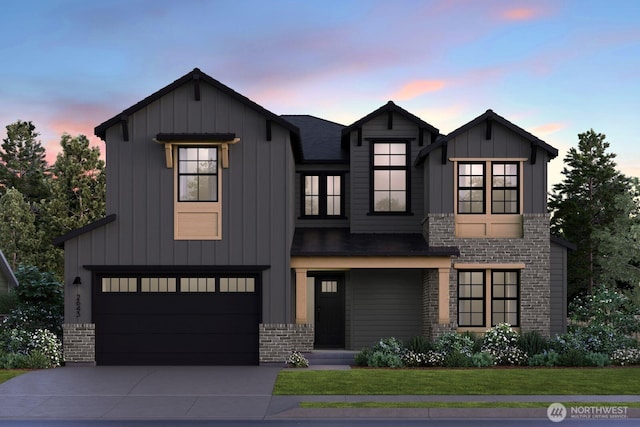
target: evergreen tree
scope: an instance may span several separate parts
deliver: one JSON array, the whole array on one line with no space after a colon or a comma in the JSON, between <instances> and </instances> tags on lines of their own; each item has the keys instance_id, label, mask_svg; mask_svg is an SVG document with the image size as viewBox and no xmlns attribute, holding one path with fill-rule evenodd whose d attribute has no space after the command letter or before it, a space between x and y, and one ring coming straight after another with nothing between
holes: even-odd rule
<instances>
[{"instance_id":1,"label":"evergreen tree","mask_svg":"<svg viewBox=\"0 0 640 427\"><path fill-rule=\"evenodd\" d=\"M4 195L0 198L0 246L9 264L14 271L22 264L34 264L37 258L39 242L37 238L35 222L35 217L29 205L25 200L23 196L17 189L11 188L6 191Z\"/></svg>"},{"instance_id":2,"label":"evergreen tree","mask_svg":"<svg viewBox=\"0 0 640 427\"><path fill-rule=\"evenodd\" d=\"M88 138L83 135L73 137L65 133L61 139L62 152L58 154L56 161L52 167L51 198L43 203L42 210L47 219L46 224L42 231L41 238L48 243L50 250L45 256L45 270L53 271L62 276L63 256L62 251L54 248L51 244L52 239L101 218L105 215L106 196L105 163L100 158L100 150L96 147L90 147Z\"/></svg>"},{"instance_id":3,"label":"evergreen tree","mask_svg":"<svg viewBox=\"0 0 640 427\"><path fill-rule=\"evenodd\" d=\"M618 246L629 244L628 238L633 220L638 215L638 207L634 200L634 190L633 181L619 172L614 161L615 154L606 152L610 145L605 140L606 136L592 130L579 134L578 149L572 147L564 160L563 181L555 185L548 205L552 212L551 225L552 233L575 243L578 247L576 251L570 251L568 257L568 291L570 299L580 293L591 293L594 284L602 281L629 280L629 274L617 274L611 269L619 269L622 264L629 267L629 261L619 257L613 262L611 256L618 250L627 250L631 248Z\"/></svg>"},{"instance_id":4,"label":"evergreen tree","mask_svg":"<svg viewBox=\"0 0 640 427\"><path fill-rule=\"evenodd\" d=\"M39 135L36 131L33 123L19 120L6 126L7 136L3 141L0 152L0 195L11 188L16 188L32 206L49 196L48 179L48 167L45 157L45 149L37 139Z\"/></svg>"}]
</instances>

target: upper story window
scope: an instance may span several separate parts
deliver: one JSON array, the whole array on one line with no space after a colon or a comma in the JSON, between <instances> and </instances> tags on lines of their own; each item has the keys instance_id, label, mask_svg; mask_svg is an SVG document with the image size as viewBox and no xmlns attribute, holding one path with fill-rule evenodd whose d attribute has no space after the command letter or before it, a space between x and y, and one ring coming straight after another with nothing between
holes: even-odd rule
<instances>
[{"instance_id":1,"label":"upper story window","mask_svg":"<svg viewBox=\"0 0 640 427\"><path fill-rule=\"evenodd\" d=\"M408 165L408 155L407 142L372 142L372 199L371 208L372 212L407 212L408 208L408 190L409 186Z\"/></svg>"},{"instance_id":2,"label":"upper story window","mask_svg":"<svg viewBox=\"0 0 640 427\"><path fill-rule=\"evenodd\" d=\"M495 214L518 214L520 210L520 190L519 163L515 162L459 162L457 167L458 173L457 178L458 206L457 213L462 214L483 214L487 212L487 206L490 205L490 213ZM487 169L490 174L488 179L491 183L491 192L488 194L485 182Z\"/></svg>"},{"instance_id":3,"label":"upper story window","mask_svg":"<svg viewBox=\"0 0 640 427\"><path fill-rule=\"evenodd\" d=\"M492 165L492 207L491 212L494 214L515 214L519 213L519 168L517 163L501 163L494 162Z\"/></svg>"},{"instance_id":4,"label":"upper story window","mask_svg":"<svg viewBox=\"0 0 640 427\"><path fill-rule=\"evenodd\" d=\"M481 214L485 213L485 163L458 163L458 213L466 213Z\"/></svg>"},{"instance_id":5,"label":"upper story window","mask_svg":"<svg viewBox=\"0 0 640 427\"><path fill-rule=\"evenodd\" d=\"M218 147L212 147L199 148L189 147L182 147L178 149L178 200L181 202L216 202L218 199Z\"/></svg>"},{"instance_id":6,"label":"upper story window","mask_svg":"<svg viewBox=\"0 0 640 427\"><path fill-rule=\"evenodd\" d=\"M317 173L303 175L303 189L304 193L303 202L303 217L344 217L343 198L343 190L344 182L342 174L334 174Z\"/></svg>"}]
</instances>

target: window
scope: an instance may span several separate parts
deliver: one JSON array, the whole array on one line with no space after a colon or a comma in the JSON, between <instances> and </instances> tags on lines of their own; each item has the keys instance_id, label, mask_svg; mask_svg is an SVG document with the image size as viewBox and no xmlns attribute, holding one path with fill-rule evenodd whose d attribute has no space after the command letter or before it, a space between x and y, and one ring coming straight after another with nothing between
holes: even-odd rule
<instances>
[{"instance_id":1,"label":"window","mask_svg":"<svg viewBox=\"0 0 640 427\"><path fill-rule=\"evenodd\" d=\"M153 293L256 293L256 285L257 277L230 277L208 276L196 276L186 275L181 277L105 277L101 278L101 292L106 293L135 293L139 292L147 294Z\"/></svg>"},{"instance_id":2,"label":"window","mask_svg":"<svg viewBox=\"0 0 640 427\"><path fill-rule=\"evenodd\" d=\"M515 214L519 213L519 190L518 167L518 163L500 163L494 162L492 165L492 214Z\"/></svg>"},{"instance_id":3,"label":"window","mask_svg":"<svg viewBox=\"0 0 640 427\"><path fill-rule=\"evenodd\" d=\"M484 271L458 271L458 326L485 326L485 275Z\"/></svg>"},{"instance_id":4,"label":"window","mask_svg":"<svg viewBox=\"0 0 640 427\"><path fill-rule=\"evenodd\" d=\"M321 292L324 293L337 293L338 291L338 282L334 280L330 280L328 281L325 280L321 281Z\"/></svg>"},{"instance_id":5,"label":"window","mask_svg":"<svg viewBox=\"0 0 640 427\"><path fill-rule=\"evenodd\" d=\"M372 212L407 212L408 208L408 203L407 190L409 186L407 142L374 142L372 145L372 180L373 184L372 189L372 199L371 208Z\"/></svg>"},{"instance_id":6,"label":"window","mask_svg":"<svg viewBox=\"0 0 640 427\"><path fill-rule=\"evenodd\" d=\"M484 327L488 324L493 325L506 322L513 326L519 326L520 302L519 296L520 280L520 270L458 270L458 327ZM491 301L491 307L487 306L487 301Z\"/></svg>"},{"instance_id":7,"label":"window","mask_svg":"<svg viewBox=\"0 0 640 427\"><path fill-rule=\"evenodd\" d=\"M186 202L193 201L202 202L214 202L218 200L218 152L217 147L196 148L190 147L178 148L178 162L179 202Z\"/></svg>"},{"instance_id":8,"label":"window","mask_svg":"<svg viewBox=\"0 0 640 427\"><path fill-rule=\"evenodd\" d=\"M458 213L467 214L481 214L485 213L485 204L484 195L485 191L484 163L458 163Z\"/></svg>"},{"instance_id":9,"label":"window","mask_svg":"<svg viewBox=\"0 0 640 427\"><path fill-rule=\"evenodd\" d=\"M125 292L137 292L137 279L135 278L118 277L110 278L106 277L101 279L101 288L102 292L106 293L110 293L114 292L118 293Z\"/></svg>"},{"instance_id":10,"label":"window","mask_svg":"<svg viewBox=\"0 0 640 427\"><path fill-rule=\"evenodd\" d=\"M492 271L492 325L505 322L515 326L519 325L519 271Z\"/></svg>"},{"instance_id":11,"label":"window","mask_svg":"<svg viewBox=\"0 0 640 427\"><path fill-rule=\"evenodd\" d=\"M343 217L343 176L332 174L308 174L303 176L303 189L304 193L303 206L303 217L311 217L315 216L326 217Z\"/></svg>"}]
</instances>

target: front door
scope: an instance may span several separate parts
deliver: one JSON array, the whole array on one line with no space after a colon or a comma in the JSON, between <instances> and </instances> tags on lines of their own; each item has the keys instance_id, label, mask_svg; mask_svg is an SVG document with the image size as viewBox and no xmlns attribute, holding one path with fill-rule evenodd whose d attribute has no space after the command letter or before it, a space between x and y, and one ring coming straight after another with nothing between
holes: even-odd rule
<instances>
[{"instance_id":1,"label":"front door","mask_svg":"<svg viewBox=\"0 0 640 427\"><path fill-rule=\"evenodd\" d=\"M344 305L344 278L340 275L323 275L315 277L315 348L344 348L345 336Z\"/></svg>"}]
</instances>

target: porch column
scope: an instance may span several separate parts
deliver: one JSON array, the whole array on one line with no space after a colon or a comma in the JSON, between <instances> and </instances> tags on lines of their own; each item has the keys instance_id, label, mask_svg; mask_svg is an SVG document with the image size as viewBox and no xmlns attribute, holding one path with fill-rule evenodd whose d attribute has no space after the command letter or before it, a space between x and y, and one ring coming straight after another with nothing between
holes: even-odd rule
<instances>
[{"instance_id":1,"label":"porch column","mask_svg":"<svg viewBox=\"0 0 640 427\"><path fill-rule=\"evenodd\" d=\"M295 269L296 285L296 324L308 324L307 313L307 269Z\"/></svg>"},{"instance_id":2,"label":"porch column","mask_svg":"<svg viewBox=\"0 0 640 427\"><path fill-rule=\"evenodd\" d=\"M438 306L439 324L448 324L450 321L449 310L450 312L449 305L450 299L449 290L450 272L450 268L438 268Z\"/></svg>"}]
</instances>

